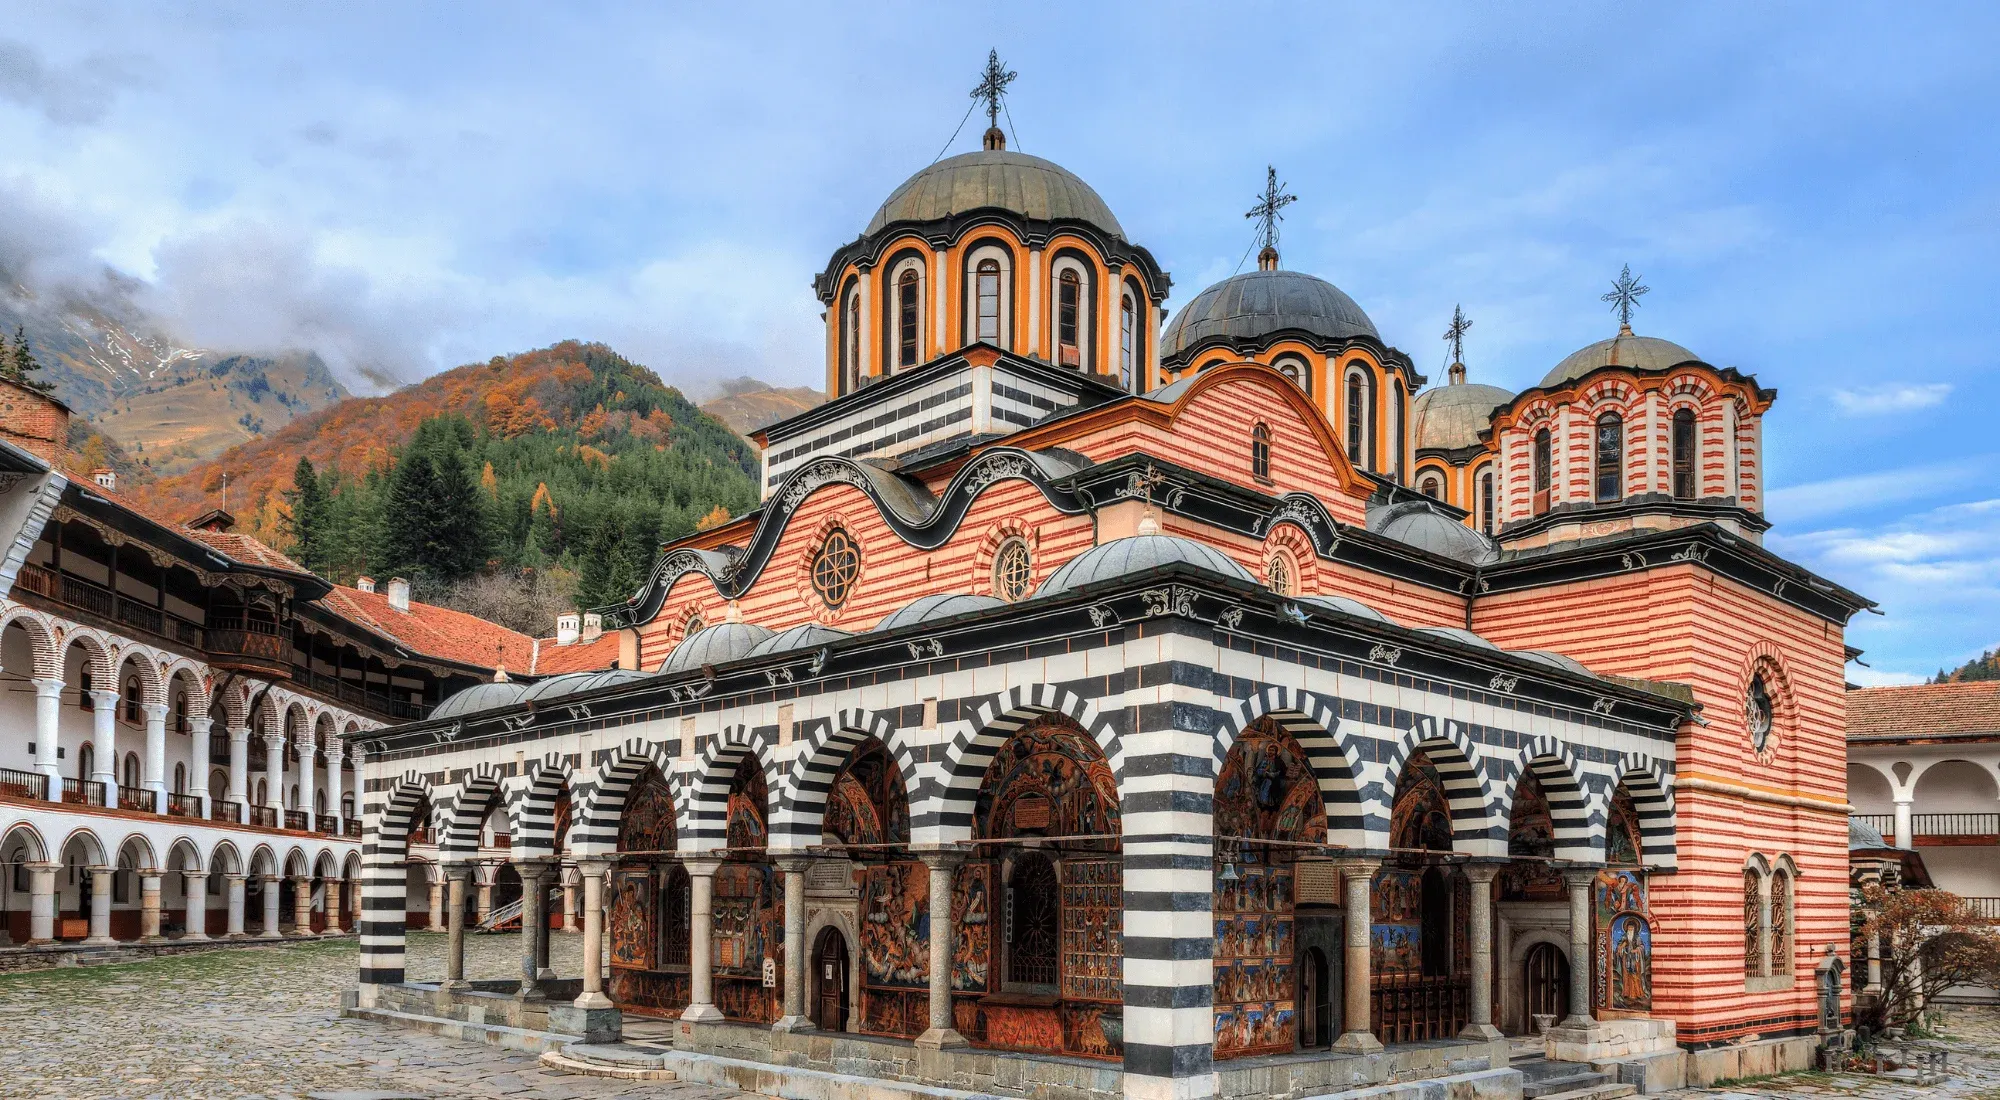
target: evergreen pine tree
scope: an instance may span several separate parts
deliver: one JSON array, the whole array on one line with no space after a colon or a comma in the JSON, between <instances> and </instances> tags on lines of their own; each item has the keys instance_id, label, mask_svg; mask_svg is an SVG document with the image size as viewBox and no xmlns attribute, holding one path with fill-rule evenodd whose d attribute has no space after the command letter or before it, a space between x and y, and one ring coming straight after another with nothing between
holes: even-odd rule
<instances>
[{"instance_id":1,"label":"evergreen pine tree","mask_svg":"<svg viewBox=\"0 0 2000 1100\"><path fill-rule=\"evenodd\" d=\"M389 480L383 516L383 561L386 568L437 582L453 582L475 572L487 563L488 523L477 481L468 468L464 449L471 437L470 426L459 417L436 417L423 423L400 458Z\"/></svg>"},{"instance_id":2,"label":"evergreen pine tree","mask_svg":"<svg viewBox=\"0 0 2000 1100\"><path fill-rule=\"evenodd\" d=\"M328 498L315 469L308 458L302 456L294 469L294 489L283 493L291 512L286 527L292 539L292 553L296 560L318 574L325 572L328 565L325 538L328 514Z\"/></svg>"},{"instance_id":3,"label":"evergreen pine tree","mask_svg":"<svg viewBox=\"0 0 2000 1100\"><path fill-rule=\"evenodd\" d=\"M7 377L37 392L50 393L55 387L51 384L35 377L41 366L33 357L24 326L18 326L15 343L7 368Z\"/></svg>"}]
</instances>

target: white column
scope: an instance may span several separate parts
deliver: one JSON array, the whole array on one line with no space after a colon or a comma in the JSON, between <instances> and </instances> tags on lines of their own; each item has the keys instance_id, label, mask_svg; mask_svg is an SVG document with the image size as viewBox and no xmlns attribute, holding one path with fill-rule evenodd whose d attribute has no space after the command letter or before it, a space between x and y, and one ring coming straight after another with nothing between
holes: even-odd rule
<instances>
[{"instance_id":1,"label":"white column","mask_svg":"<svg viewBox=\"0 0 2000 1100\"><path fill-rule=\"evenodd\" d=\"M1912 800L1908 798L1897 798L1894 803L1894 845L1899 848L1913 848Z\"/></svg>"},{"instance_id":2,"label":"white column","mask_svg":"<svg viewBox=\"0 0 2000 1100\"><path fill-rule=\"evenodd\" d=\"M184 872L183 877L185 905L183 940L207 940L205 916L207 873Z\"/></svg>"},{"instance_id":3,"label":"white column","mask_svg":"<svg viewBox=\"0 0 2000 1100\"><path fill-rule=\"evenodd\" d=\"M191 740L191 754L193 758L190 780L190 793L196 797L200 814L204 820L210 819L213 813L211 802L214 796L209 788L212 718L202 717L188 717Z\"/></svg>"},{"instance_id":4,"label":"white column","mask_svg":"<svg viewBox=\"0 0 2000 1100\"><path fill-rule=\"evenodd\" d=\"M241 874L225 874L227 898L227 922L225 936L231 939L240 939L245 937L245 907L246 893L245 876Z\"/></svg>"},{"instance_id":5,"label":"white column","mask_svg":"<svg viewBox=\"0 0 2000 1100\"><path fill-rule=\"evenodd\" d=\"M929 1012L928 1029L914 1041L920 1047L947 1048L967 1045L965 1038L955 1030L951 999L951 976L955 938L950 913L950 901L953 873L964 857L957 851L920 853L928 869L928 900L930 935ZM799 931L799 955L804 955L803 927Z\"/></svg>"},{"instance_id":6,"label":"white column","mask_svg":"<svg viewBox=\"0 0 2000 1100\"><path fill-rule=\"evenodd\" d=\"M145 730L144 786L154 792L153 812L161 814L167 813L167 786L165 778L165 747L166 741L165 722L169 707L163 704L143 704L141 708Z\"/></svg>"},{"instance_id":7,"label":"white column","mask_svg":"<svg viewBox=\"0 0 2000 1100\"><path fill-rule=\"evenodd\" d=\"M118 800L118 779L119 755L116 742L116 710L119 699L114 691L92 691L90 695L94 706L93 725L94 769L92 779L104 783L105 806L116 807Z\"/></svg>"},{"instance_id":8,"label":"white column","mask_svg":"<svg viewBox=\"0 0 2000 1100\"><path fill-rule=\"evenodd\" d=\"M1501 1038L1502 1034L1493 1021L1492 986L1492 889L1500 867L1494 864L1476 863L1465 866L1464 871L1470 883L1469 935L1470 945L1470 999L1468 1023L1458 1037L1470 1040L1491 1040Z\"/></svg>"},{"instance_id":9,"label":"white column","mask_svg":"<svg viewBox=\"0 0 2000 1100\"><path fill-rule=\"evenodd\" d=\"M88 869L92 884L92 894L89 918L90 930L86 945L106 945L116 943L110 932L110 920L115 868L107 866L93 866Z\"/></svg>"},{"instance_id":10,"label":"white column","mask_svg":"<svg viewBox=\"0 0 2000 1100\"><path fill-rule=\"evenodd\" d=\"M800 1030L811 1026L804 1013L804 979L807 968L804 957L805 909L805 884L809 863L806 859L791 858L778 860L784 883L784 970L782 990L782 1016L773 1025L773 1030L787 1032ZM937 926L932 924L934 939Z\"/></svg>"},{"instance_id":11,"label":"white column","mask_svg":"<svg viewBox=\"0 0 2000 1100\"><path fill-rule=\"evenodd\" d=\"M299 742L300 809L306 813L307 830L316 831L318 826L316 814L317 774L318 749L315 734L309 728Z\"/></svg>"},{"instance_id":12,"label":"white column","mask_svg":"<svg viewBox=\"0 0 2000 1100\"><path fill-rule=\"evenodd\" d=\"M59 753L59 722L61 695L64 685L62 679L38 678L33 681L36 693L36 745L35 750L36 770L46 777L45 797L51 801L61 801L61 783Z\"/></svg>"},{"instance_id":13,"label":"white column","mask_svg":"<svg viewBox=\"0 0 2000 1100\"><path fill-rule=\"evenodd\" d=\"M680 1019L691 1022L713 1022L722 1020L723 1016L712 1002L712 899L713 877L720 861L711 859L691 859L685 863L691 882L691 924L690 947L691 991L690 1002Z\"/></svg>"},{"instance_id":14,"label":"white column","mask_svg":"<svg viewBox=\"0 0 2000 1100\"><path fill-rule=\"evenodd\" d=\"M264 887L262 895L262 914L260 934L266 938L276 938L281 935L280 922L280 892L282 888L282 879L276 875L264 875L261 880Z\"/></svg>"},{"instance_id":15,"label":"white column","mask_svg":"<svg viewBox=\"0 0 2000 1100\"><path fill-rule=\"evenodd\" d=\"M141 942L159 942L161 938L160 884L161 872L154 868L146 868L139 872L141 887Z\"/></svg>"},{"instance_id":16,"label":"white column","mask_svg":"<svg viewBox=\"0 0 2000 1100\"><path fill-rule=\"evenodd\" d=\"M427 929L433 931L441 927L445 920L444 899L444 882L434 878L428 884Z\"/></svg>"},{"instance_id":17,"label":"white column","mask_svg":"<svg viewBox=\"0 0 2000 1100\"><path fill-rule=\"evenodd\" d=\"M613 1002L602 992L603 914L602 887L608 864L598 860L586 860L579 863L584 900L582 993L573 1003L575 1007L585 1009L604 1009L613 1007Z\"/></svg>"},{"instance_id":18,"label":"white column","mask_svg":"<svg viewBox=\"0 0 2000 1100\"><path fill-rule=\"evenodd\" d=\"M563 931L575 933L580 930L577 902L578 889L576 884L565 881L562 887Z\"/></svg>"},{"instance_id":19,"label":"white column","mask_svg":"<svg viewBox=\"0 0 2000 1100\"><path fill-rule=\"evenodd\" d=\"M267 729L263 735L267 748L266 779L267 783L266 804L276 811L276 825L282 827L284 823L284 788L285 784L284 761L285 737L281 730Z\"/></svg>"},{"instance_id":20,"label":"white column","mask_svg":"<svg viewBox=\"0 0 2000 1100\"><path fill-rule=\"evenodd\" d=\"M230 764L227 780L226 798L237 805L236 819L239 824L247 823L251 786L248 759L248 741L251 734L250 726L231 726L225 728L230 742Z\"/></svg>"},{"instance_id":21,"label":"white column","mask_svg":"<svg viewBox=\"0 0 2000 1100\"><path fill-rule=\"evenodd\" d=\"M56 904L55 875L61 865L53 862L34 862L28 864L30 887L30 925L29 944L46 944L54 941Z\"/></svg>"},{"instance_id":22,"label":"white column","mask_svg":"<svg viewBox=\"0 0 2000 1100\"><path fill-rule=\"evenodd\" d=\"M1568 891L1570 911L1570 1014L1558 1026L1567 1029L1591 1029L1598 1025L1590 1011L1592 958L1591 947L1590 904L1592 888L1597 871L1592 869L1564 870L1563 875Z\"/></svg>"},{"instance_id":23,"label":"white column","mask_svg":"<svg viewBox=\"0 0 2000 1100\"><path fill-rule=\"evenodd\" d=\"M338 737L331 737L329 741L325 758L328 781L328 800L329 814L334 818L336 835L345 835L345 821L342 806L344 780L342 765L345 758L345 746Z\"/></svg>"},{"instance_id":24,"label":"white column","mask_svg":"<svg viewBox=\"0 0 2000 1100\"><path fill-rule=\"evenodd\" d=\"M1372 879L1380 864L1372 859L1341 860L1336 864L1343 877L1343 917L1345 930L1343 980L1343 1031L1332 1047L1340 1053L1365 1054L1382 1051L1382 1044L1372 1033L1369 996L1371 984L1371 948L1370 935Z\"/></svg>"}]
</instances>

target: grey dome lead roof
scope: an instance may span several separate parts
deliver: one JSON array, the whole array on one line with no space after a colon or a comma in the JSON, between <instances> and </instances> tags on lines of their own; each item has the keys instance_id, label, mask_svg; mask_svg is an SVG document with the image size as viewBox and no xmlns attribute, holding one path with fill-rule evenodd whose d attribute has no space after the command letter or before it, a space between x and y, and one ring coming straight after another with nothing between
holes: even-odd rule
<instances>
[{"instance_id":1,"label":"grey dome lead roof","mask_svg":"<svg viewBox=\"0 0 2000 1100\"><path fill-rule=\"evenodd\" d=\"M1685 347L1660 338L1635 335L1627 328L1617 336L1591 344L1572 353L1557 364L1541 381L1541 388L1553 388L1581 377L1600 367L1616 365L1641 370L1663 371L1690 361L1700 361L1699 357Z\"/></svg>"},{"instance_id":2,"label":"grey dome lead roof","mask_svg":"<svg viewBox=\"0 0 2000 1100\"><path fill-rule=\"evenodd\" d=\"M1170 357L1214 337L1250 342L1281 331L1294 330L1337 341L1363 335L1379 341L1380 335L1372 321L1350 296L1325 280L1303 272L1278 269L1243 272L1203 290L1174 316L1161 337L1161 355Z\"/></svg>"},{"instance_id":3,"label":"grey dome lead roof","mask_svg":"<svg viewBox=\"0 0 2000 1100\"><path fill-rule=\"evenodd\" d=\"M1258 583L1240 564L1213 547L1186 538L1156 534L1144 534L1114 540L1097 546L1065 563L1046 579L1037 592L1038 596L1056 595L1131 574L1153 571L1178 562L1253 584Z\"/></svg>"},{"instance_id":4,"label":"grey dome lead roof","mask_svg":"<svg viewBox=\"0 0 2000 1100\"><path fill-rule=\"evenodd\" d=\"M450 718L512 705L520 701L532 685L512 682L490 682L477 684L454 693L431 711L430 718Z\"/></svg>"},{"instance_id":5,"label":"grey dome lead roof","mask_svg":"<svg viewBox=\"0 0 2000 1100\"><path fill-rule=\"evenodd\" d=\"M677 645L665 660L660 671L664 673L686 672L707 665L718 665L747 656L756 645L772 636L772 630L754 624L725 622L696 632Z\"/></svg>"},{"instance_id":6,"label":"grey dome lead roof","mask_svg":"<svg viewBox=\"0 0 2000 1100\"><path fill-rule=\"evenodd\" d=\"M924 596L887 615L872 628L872 632L886 632L923 623L1002 606L1004 601L989 595L945 593Z\"/></svg>"},{"instance_id":7,"label":"grey dome lead roof","mask_svg":"<svg viewBox=\"0 0 2000 1100\"><path fill-rule=\"evenodd\" d=\"M869 236L897 221L935 221L982 208L999 208L1039 221L1072 220L1087 223L1113 236L1124 239L1124 231L1104 200L1082 178L1045 159L1007 150L983 150L943 159L917 172L890 194L869 222L862 236Z\"/></svg>"},{"instance_id":8,"label":"grey dome lead roof","mask_svg":"<svg viewBox=\"0 0 2000 1100\"><path fill-rule=\"evenodd\" d=\"M1455 450L1480 444L1479 432L1490 427L1493 408L1510 403L1515 395L1502 388L1474 383L1456 383L1421 391L1413 400L1411 412L1415 449Z\"/></svg>"}]
</instances>

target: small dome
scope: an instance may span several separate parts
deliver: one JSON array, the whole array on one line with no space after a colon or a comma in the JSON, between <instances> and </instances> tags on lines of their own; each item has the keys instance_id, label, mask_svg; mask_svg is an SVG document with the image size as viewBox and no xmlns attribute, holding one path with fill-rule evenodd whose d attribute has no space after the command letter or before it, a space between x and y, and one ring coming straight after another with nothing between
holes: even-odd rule
<instances>
[{"instance_id":1,"label":"small dome","mask_svg":"<svg viewBox=\"0 0 2000 1100\"><path fill-rule=\"evenodd\" d=\"M455 693L432 710L430 718L450 718L513 705L520 701L531 685L512 682L489 682L478 684Z\"/></svg>"},{"instance_id":2,"label":"small dome","mask_svg":"<svg viewBox=\"0 0 2000 1100\"><path fill-rule=\"evenodd\" d=\"M1687 348L1663 339L1634 335L1626 328L1618 336L1589 345L1571 354L1556 365L1541 381L1540 388L1553 388L1579 378L1601 367L1614 365L1645 371L1663 371L1687 362L1702 360Z\"/></svg>"},{"instance_id":3,"label":"small dome","mask_svg":"<svg viewBox=\"0 0 2000 1100\"><path fill-rule=\"evenodd\" d=\"M1361 335L1380 340L1377 328L1351 297L1327 281L1302 272L1278 269L1244 272L1204 289L1174 316L1161 337L1161 356L1168 359L1209 339L1219 337L1237 341L1254 341L1280 332L1295 331L1332 340L1344 340Z\"/></svg>"},{"instance_id":4,"label":"small dome","mask_svg":"<svg viewBox=\"0 0 2000 1100\"><path fill-rule=\"evenodd\" d=\"M1039 588L1037 596L1056 595L1132 574L1154 571L1177 563L1187 565L1253 584L1258 583L1247 570L1219 550L1202 543L1175 536L1148 534L1118 539L1095 547L1062 565Z\"/></svg>"},{"instance_id":5,"label":"small dome","mask_svg":"<svg viewBox=\"0 0 2000 1100\"><path fill-rule=\"evenodd\" d=\"M1527 650L1523 651L1515 651L1517 656L1583 675L1595 675L1582 663L1564 654L1545 650Z\"/></svg>"},{"instance_id":6,"label":"small dome","mask_svg":"<svg viewBox=\"0 0 2000 1100\"><path fill-rule=\"evenodd\" d=\"M752 624L724 622L699 631L680 642L669 655L659 670L664 673L676 673L694 670L706 665L718 665L747 656L756 645L772 636L772 632L764 627Z\"/></svg>"},{"instance_id":7,"label":"small dome","mask_svg":"<svg viewBox=\"0 0 2000 1100\"><path fill-rule=\"evenodd\" d=\"M636 670L611 669L574 672L551 677L529 686L521 698L524 702L539 703L613 684L648 678L651 674Z\"/></svg>"},{"instance_id":8,"label":"small dome","mask_svg":"<svg viewBox=\"0 0 2000 1100\"><path fill-rule=\"evenodd\" d=\"M1469 564L1483 564L1497 559L1498 552L1491 540L1457 520L1435 509L1428 500L1404 502L1370 512L1369 530L1425 551Z\"/></svg>"},{"instance_id":9,"label":"small dome","mask_svg":"<svg viewBox=\"0 0 2000 1100\"><path fill-rule=\"evenodd\" d=\"M1296 602L1314 608L1329 610L1346 615L1378 622L1389 623L1389 619L1377 610L1357 600L1338 595L1298 596Z\"/></svg>"},{"instance_id":10,"label":"small dome","mask_svg":"<svg viewBox=\"0 0 2000 1100\"><path fill-rule=\"evenodd\" d=\"M895 222L931 222L980 209L1001 209L1038 221L1068 220L1086 223L1120 239L1126 235L1102 198L1079 177L1048 160L997 148L947 158L918 171L892 193L869 222L862 236L869 236Z\"/></svg>"},{"instance_id":11,"label":"small dome","mask_svg":"<svg viewBox=\"0 0 2000 1100\"><path fill-rule=\"evenodd\" d=\"M756 644L745 656L760 657L785 652L822 646L852 636L850 632L814 623L808 623L781 631Z\"/></svg>"},{"instance_id":12,"label":"small dome","mask_svg":"<svg viewBox=\"0 0 2000 1100\"><path fill-rule=\"evenodd\" d=\"M1004 601L992 596L947 593L922 597L886 616L872 628L873 632L887 632L918 624L984 610L1005 605Z\"/></svg>"},{"instance_id":13,"label":"small dome","mask_svg":"<svg viewBox=\"0 0 2000 1100\"><path fill-rule=\"evenodd\" d=\"M1483 637L1471 631L1460 628L1446 627L1423 626L1414 628L1416 632L1447 638L1465 645L1498 652L1500 648Z\"/></svg>"},{"instance_id":14,"label":"small dome","mask_svg":"<svg viewBox=\"0 0 2000 1100\"><path fill-rule=\"evenodd\" d=\"M1862 851L1892 849L1896 846L1889 842L1877 828L1863 821L1857 816L1850 816L1850 851Z\"/></svg>"},{"instance_id":15,"label":"small dome","mask_svg":"<svg viewBox=\"0 0 2000 1100\"><path fill-rule=\"evenodd\" d=\"M1412 401L1411 416L1415 449L1455 450L1480 445L1479 432L1490 427L1493 408L1510 403L1515 395L1504 389L1488 385L1459 382L1421 391Z\"/></svg>"}]
</instances>

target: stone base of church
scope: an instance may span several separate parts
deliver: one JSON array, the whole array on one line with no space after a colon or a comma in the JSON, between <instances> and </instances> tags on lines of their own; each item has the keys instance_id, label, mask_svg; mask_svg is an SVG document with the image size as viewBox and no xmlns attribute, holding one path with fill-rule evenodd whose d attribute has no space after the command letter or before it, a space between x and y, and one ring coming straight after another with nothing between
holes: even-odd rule
<instances>
[{"instance_id":1,"label":"stone base of church","mask_svg":"<svg viewBox=\"0 0 2000 1100\"><path fill-rule=\"evenodd\" d=\"M1815 1068L1820 1039L1816 1034L1753 1041L1686 1052L1686 1086L1705 1087L1721 1082Z\"/></svg>"},{"instance_id":2,"label":"stone base of church","mask_svg":"<svg viewBox=\"0 0 2000 1100\"><path fill-rule=\"evenodd\" d=\"M1545 1033L1545 1056L1552 1061L1575 1062L1620 1062L1631 1058L1678 1050L1675 1025L1672 1020L1648 1018L1600 1020L1589 1029L1556 1027Z\"/></svg>"},{"instance_id":3,"label":"stone base of church","mask_svg":"<svg viewBox=\"0 0 2000 1100\"><path fill-rule=\"evenodd\" d=\"M966 1093L1028 1097L1034 1100L1125 1100L1124 1070L1117 1062L966 1047L938 1050L897 1039L813 1030L786 1033L743 1023L681 1024L666 1063L684 1081L713 1084L776 1095L803 1095L787 1078L786 1070L861 1078ZM1414 1089L1419 1082L1460 1081L1445 1093L1454 1100L1516 1100L1522 1094L1520 1073L1508 1069L1509 1043L1453 1041L1396 1046L1363 1057L1318 1051L1227 1060L1216 1064L1214 1096L1221 1100L1252 1097L1289 1100L1389 1087Z\"/></svg>"},{"instance_id":4,"label":"stone base of church","mask_svg":"<svg viewBox=\"0 0 2000 1100\"><path fill-rule=\"evenodd\" d=\"M581 992L581 979L556 979L539 983L545 997L524 1001L517 997L521 984L516 980L474 980L461 989L443 990L435 983L410 983L364 986L343 996L343 1015L372 1020L464 1040L531 1053L543 1053L573 1043L617 1042L622 1032L622 1013L617 1009L578 1009L571 1003Z\"/></svg>"}]
</instances>

